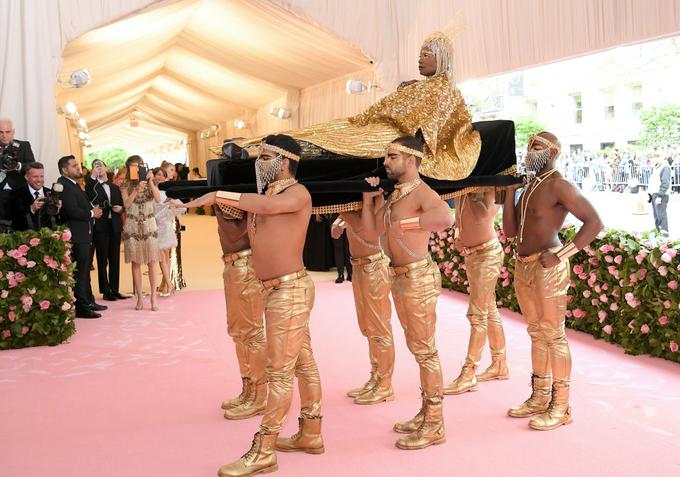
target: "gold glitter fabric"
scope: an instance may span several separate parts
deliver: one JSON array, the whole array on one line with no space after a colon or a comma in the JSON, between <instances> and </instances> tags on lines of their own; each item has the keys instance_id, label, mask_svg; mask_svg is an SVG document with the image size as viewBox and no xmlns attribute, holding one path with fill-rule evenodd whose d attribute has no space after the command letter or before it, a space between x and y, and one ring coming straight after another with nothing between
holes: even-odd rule
<instances>
[{"instance_id":1,"label":"gold glitter fabric","mask_svg":"<svg viewBox=\"0 0 680 477\"><path fill-rule=\"evenodd\" d=\"M420 168L420 173L425 176L441 180L458 180L468 177L476 165L481 147L480 134L472 129L471 117L460 91L452 85L445 75L438 75L412 84L385 97L357 116L324 123L286 133L298 140L305 141L337 154L359 157L374 158L383 156L387 145L401 135L415 135L420 128L426 143L425 153ZM243 146L259 143L259 139L235 142Z\"/></svg>"}]
</instances>

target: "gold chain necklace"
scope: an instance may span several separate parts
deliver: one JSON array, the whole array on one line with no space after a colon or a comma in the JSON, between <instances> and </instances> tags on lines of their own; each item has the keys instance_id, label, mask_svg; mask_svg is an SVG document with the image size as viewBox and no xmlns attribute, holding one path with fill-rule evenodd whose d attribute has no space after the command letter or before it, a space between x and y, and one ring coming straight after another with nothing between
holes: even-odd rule
<instances>
[{"instance_id":1,"label":"gold chain necklace","mask_svg":"<svg viewBox=\"0 0 680 477\"><path fill-rule=\"evenodd\" d=\"M267 196L273 196L278 194L284 191L298 182L296 178L288 178L272 182L268 185L264 195ZM256 220L257 214L253 212L250 225L253 236L255 235L256 231Z\"/></svg>"},{"instance_id":2,"label":"gold chain necklace","mask_svg":"<svg viewBox=\"0 0 680 477\"><path fill-rule=\"evenodd\" d=\"M519 243L523 243L523 234L529 200L534 191L538 189L547 178L555 172L557 172L557 169L551 169L537 176L528 184L527 189L520 199L520 220Z\"/></svg>"}]
</instances>

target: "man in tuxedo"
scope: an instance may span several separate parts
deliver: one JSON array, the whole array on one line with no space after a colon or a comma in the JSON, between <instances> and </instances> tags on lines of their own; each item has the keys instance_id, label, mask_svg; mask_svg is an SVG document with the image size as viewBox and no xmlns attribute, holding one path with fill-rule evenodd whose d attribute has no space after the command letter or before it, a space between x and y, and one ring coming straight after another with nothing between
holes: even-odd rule
<instances>
[{"instance_id":1,"label":"man in tuxedo","mask_svg":"<svg viewBox=\"0 0 680 477\"><path fill-rule=\"evenodd\" d=\"M120 249L122 225L121 215L123 211L123 202L120 188L109 181L105 164L100 159L92 162L92 173L86 177L86 192L91 204L102 209L102 216L94 221L93 232L93 240L96 254L99 286L99 290L104 300L111 301L129 298L119 293Z\"/></svg>"},{"instance_id":2,"label":"man in tuxedo","mask_svg":"<svg viewBox=\"0 0 680 477\"><path fill-rule=\"evenodd\" d=\"M24 175L24 169L27 164L35 161L35 159L29 142L14 139L15 130L12 121L7 118L0 118L0 157L9 155L17 162L16 166L10 166L3 164L4 167L0 167L0 220L4 220L8 221L12 219L12 208L9 201L12 190L18 189L25 184Z\"/></svg>"},{"instance_id":3,"label":"man in tuxedo","mask_svg":"<svg viewBox=\"0 0 680 477\"><path fill-rule=\"evenodd\" d=\"M72 236L72 257L75 264L75 285L74 289L76 318L98 318L102 316L96 311L106 310L106 306L95 304L91 289L89 263L90 265L90 246L92 241L91 228L91 220L102 217L102 210L99 206L92 207L85 192L81 189L77 182L82 176L81 166L74 156L64 156L58 160L58 167L62 175L57 181L65 187L62 194L61 222L70 228Z\"/></svg>"},{"instance_id":4,"label":"man in tuxedo","mask_svg":"<svg viewBox=\"0 0 680 477\"><path fill-rule=\"evenodd\" d=\"M52 194L52 190L44 186L44 167L42 163L38 162L30 162L24 168L24 173L26 184L12 191L10 195L10 202L12 205L12 228L18 231L31 230L38 230L43 227L47 227L54 228L57 224L56 215L47 214L44 205L46 198ZM61 208L58 204L57 211Z\"/></svg>"}]
</instances>

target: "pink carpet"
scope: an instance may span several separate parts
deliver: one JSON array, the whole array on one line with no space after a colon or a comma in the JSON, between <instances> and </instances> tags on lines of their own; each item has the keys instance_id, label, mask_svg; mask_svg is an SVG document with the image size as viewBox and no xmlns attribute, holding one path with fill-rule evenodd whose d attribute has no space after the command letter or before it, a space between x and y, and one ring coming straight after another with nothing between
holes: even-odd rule
<instances>
[{"instance_id":1,"label":"pink carpet","mask_svg":"<svg viewBox=\"0 0 680 477\"><path fill-rule=\"evenodd\" d=\"M506 408L522 402L529 394L529 342L521 316L504 311L512 379L504 382L482 383L479 392L445 398L447 444L418 451L402 451L394 448L393 422L411 417L419 408L417 368L407 349L395 315L393 319L397 346L394 402L375 406L355 406L344 394L348 388L362 384L368 375L366 345L357 328L349 284L317 283L317 302L312 319L312 338L324 388L324 436L327 452L319 456L279 453L279 476L315 476L454 475L467 476L663 476L680 472L680 366L664 360L624 355L620 349L576 332L569 332L574 357L573 398L575 423L551 432L531 431L526 421L505 417ZM183 293L162 301L161 312L133 312L131 301L115 303L102 320L77 320L78 331L67 345L0 352L0 476L5 477L131 477L142 476L175 477L214 476L219 466L238 458L248 449L260 417L242 421L224 421L219 405L222 399L238 394L240 383L231 341L227 338L222 290ZM439 302L438 343L447 383L456 376L464 354L468 332L465 296L445 292ZM297 396L285 428L285 435L296 431Z\"/></svg>"}]
</instances>

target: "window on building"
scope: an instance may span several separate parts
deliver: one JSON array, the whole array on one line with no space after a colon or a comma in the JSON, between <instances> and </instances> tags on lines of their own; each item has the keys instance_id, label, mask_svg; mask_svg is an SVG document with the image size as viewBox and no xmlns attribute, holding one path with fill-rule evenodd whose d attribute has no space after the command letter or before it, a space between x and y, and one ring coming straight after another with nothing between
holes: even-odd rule
<instances>
[{"instance_id":1,"label":"window on building","mask_svg":"<svg viewBox=\"0 0 680 477\"><path fill-rule=\"evenodd\" d=\"M630 91L632 102L631 108L632 112L632 116L638 119L643 108L642 93L642 85L638 84L630 85Z\"/></svg>"},{"instance_id":2,"label":"window on building","mask_svg":"<svg viewBox=\"0 0 680 477\"><path fill-rule=\"evenodd\" d=\"M638 146L639 144L639 140L630 140L626 142L628 143L627 144L631 146Z\"/></svg>"},{"instance_id":3,"label":"window on building","mask_svg":"<svg viewBox=\"0 0 680 477\"><path fill-rule=\"evenodd\" d=\"M605 107L605 119L608 120L613 120L615 117L615 106L613 105L609 105Z\"/></svg>"},{"instance_id":4,"label":"window on building","mask_svg":"<svg viewBox=\"0 0 680 477\"><path fill-rule=\"evenodd\" d=\"M614 149L613 148L615 147L615 143L613 142L602 142L604 143L600 143L600 150L604 150L610 148Z\"/></svg>"},{"instance_id":5,"label":"window on building","mask_svg":"<svg viewBox=\"0 0 680 477\"><path fill-rule=\"evenodd\" d=\"M570 145L570 153L573 155L580 154L583 150L583 145L581 144L572 144L574 145Z\"/></svg>"},{"instance_id":6,"label":"window on building","mask_svg":"<svg viewBox=\"0 0 680 477\"><path fill-rule=\"evenodd\" d=\"M576 124L581 124L583 121L583 112L582 97L581 93L572 93L571 96L574 102L574 114L575 114L574 118Z\"/></svg>"},{"instance_id":7,"label":"window on building","mask_svg":"<svg viewBox=\"0 0 680 477\"><path fill-rule=\"evenodd\" d=\"M535 114L537 113L538 109L537 100L527 100L527 105L530 112L530 113Z\"/></svg>"}]
</instances>

